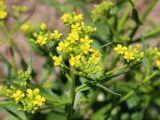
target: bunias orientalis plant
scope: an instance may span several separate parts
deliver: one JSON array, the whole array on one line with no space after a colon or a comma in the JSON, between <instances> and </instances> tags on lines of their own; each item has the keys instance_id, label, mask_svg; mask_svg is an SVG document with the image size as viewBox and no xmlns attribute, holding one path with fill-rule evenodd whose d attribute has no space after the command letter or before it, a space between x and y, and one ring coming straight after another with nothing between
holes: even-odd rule
<instances>
[{"instance_id":1,"label":"bunias orientalis plant","mask_svg":"<svg viewBox=\"0 0 160 120\"><path fill-rule=\"evenodd\" d=\"M136 48L133 49L131 46L127 47L126 46L118 45L114 49L118 54L123 55L124 55L124 58L127 62L127 64L122 67L116 69L105 73L105 71L102 67L100 61L101 63L101 56L100 49L98 48L94 48L92 44L93 44L94 40L90 38L90 35L94 33L96 29L97 28L86 25L83 21L83 16L82 14L70 13L65 13L61 18L65 25L69 27L69 33L66 37L62 37L62 33L55 29L51 31L47 29L47 25L43 22L39 27L39 32L35 32L31 41L38 45L39 47L44 48L45 48L51 57L53 61L54 66L58 66L62 68L62 70L66 75L66 76L71 84L70 97L71 99L68 107L67 108L67 119L71 119L71 117L73 113L73 109L75 98L76 91L80 91L87 88L88 90L88 83L93 86L95 86L105 90L105 91L110 92L114 94L119 95L119 94L112 91L106 87L102 84L105 80L107 76L107 78L115 71L122 69L126 67L131 63L134 65L140 62L143 58L143 53L140 49L140 45L137 44ZM79 76L83 78L87 79L87 82L81 85L76 87L75 84L75 76ZM70 74L66 73L70 71ZM140 51L140 54L136 54L139 53Z\"/></svg>"},{"instance_id":2,"label":"bunias orientalis plant","mask_svg":"<svg viewBox=\"0 0 160 120\"><path fill-rule=\"evenodd\" d=\"M17 28L25 32L26 36L29 37L29 34L33 32L31 41L44 51L47 59L49 54L54 65L55 66L59 66L70 84L70 94L67 93L67 98L69 101L63 103L62 99L53 99L52 95L55 94L49 94L49 90L46 90L50 97L40 95L42 91L40 90L41 86L37 87L31 87L32 84L26 79L31 79L24 76L30 71L17 73L22 79L19 81L20 78L15 78L14 82L9 83L2 86L2 90L9 91L14 91L7 93L4 92L3 96L7 96L5 100L9 100L14 102L18 106L18 110L21 110L34 113L34 112L42 110L44 103L51 110L58 107L54 104L65 105L66 109L66 113L67 119L71 119L74 112L74 110L83 115L87 112L86 111L78 110L74 107L84 103L88 101L86 95L82 94L78 104L75 96L84 90L95 90L88 93L97 92L95 88L98 87L106 91L114 94L119 95L106 87L107 86L112 88L112 80L109 85L107 80L111 80L116 76L129 72L130 67L134 67L142 61L144 54L140 49L139 45L134 46L127 43L130 39L129 37L122 34L124 30L122 26L118 29L123 30L118 33L116 27L114 28L115 20L117 13L117 9L116 5L112 2L104 2L96 6L92 13L95 22L102 21L109 26L111 34L111 39L114 44L113 47L115 48L110 47L111 51L115 51L119 58L124 58L124 65L117 68L114 66L108 69L105 65L103 67L102 59L105 55L105 53L102 57L101 49L93 47L95 42L91 35L96 32L96 28L86 25L83 21L83 15L74 13L67 13L63 15L61 19L64 23L69 29L69 34L65 35L65 32L63 36L62 33L55 29L49 29L46 23L42 23L39 27L32 28L34 27L28 22L19 25L21 28ZM13 6L12 9L14 9L16 13L21 14L25 9L21 6ZM120 99L117 103L123 102L128 99L126 98L131 95L137 92L133 91L127 92L130 93ZM108 97L105 102L110 103L116 99L109 94L108 93L106 97L110 96L109 100ZM77 81L82 79L80 78L86 79L77 85ZM137 87L138 91L140 91L136 85L135 81L133 86L130 87ZM152 77L144 75L147 80ZM61 88L64 93L69 91L63 90L64 86ZM113 112L119 111L113 108ZM113 89L120 86L116 85ZM114 62L118 63L118 59ZM104 48L108 45L103 45ZM95 89L90 89L93 87ZM113 107L115 105L110 105ZM16 71L16 69L13 70ZM18 82L15 81L18 80Z\"/></svg>"}]
</instances>

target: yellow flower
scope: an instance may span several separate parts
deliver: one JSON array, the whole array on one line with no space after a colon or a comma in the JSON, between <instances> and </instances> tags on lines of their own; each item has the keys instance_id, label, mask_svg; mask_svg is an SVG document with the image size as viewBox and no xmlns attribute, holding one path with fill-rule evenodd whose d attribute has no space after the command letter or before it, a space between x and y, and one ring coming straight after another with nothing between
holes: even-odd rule
<instances>
[{"instance_id":1,"label":"yellow flower","mask_svg":"<svg viewBox=\"0 0 160 120\"><path fill-rule=\"evenodd\" d=\"M51 38L51 39L56 40L60 39L61 35L62 37L62 32L61 34L58 30L54 30L53 33L50 34Z\"/></svg>"},{"instance_id":2,"label":"yellow flower","mask_svg":"<svg viewBox=\"0 0 160 120\"><path fill-rule=\"evenodd\" d=\"M42 22L44 23L41 23L40 28L42 30L46 30L47 26L46 23Z\"/></svg>"},{"instance_id":3,"label":"yellow flower","mask_svg":"<svg viewBox=\"0 0 160 120\"><path fill-rule=\"evenodd\" d=\"M34 97L33 96L33 91L31 89L27 89L26 93L27 91L27 96L30 98Z\"/></svg>"},{"instance_id":4,"label":"yellow flower","mask_svg":"<svg viewBox=\"0 0 160 120\"><path fill-rule=\"evenodd\" d=\"M70 31L72 32L68 35L67 40L68 40L72 43L73 43L78 40L79 40L79 36L78 32L74 31Z\"/></svg>"},{"instance_id":5,"label":"yellow flower","mask_svg":"<svg viewBox=\"0 0 160 120\"><path fill-rule=\"evenodd\" d=\"M94 41L88 38L90 37L86 36L85 37L80 39L80 41L82 44L80 47L84 54L88 54L89 50L90 52L91 50L92 49L90 44Z\"/></svg>"},{"instance_id":6,"label":"yellow flower","mask_svg":"<svg viewBox=\"0 0 160 120\"><path fill-rule=\"evenodd\" d=\"M88 44L84 44L80 46L80 47L84 54L88 54L88 53L90 50L91 46Z\"/></svg>"},{"instance_id":7,"label":"yellow flower","mask_svg":"<svg viewBox=\"0 0 160 120\"><path fill-rule=\"evenodd\" d=\"M124 47L120 44L118 44L117 47L114 48L115 51L119 53L117 54L123 54L127 51L127 47L124 46Z\"/></svg>"},{"instance_id":8,"label":"yellow flower","mask_svg":"<svg viewBox=\"0 0 160 120\"><path fill-rule=\"evenodd\" d=\"M20 29L25 32L26 31L28 31L30 27L30 25L26 23L22 25L21 25Z\"/></svg>"},{"instance_id":9,"label":"yellow flower","mask_svg":"<svg viewBox=\"0 0 160 120\"><path fill-rule=\"evenodd\" d=\"M33 93L34 95L38 95L40 90L37 88L35 89L34 89Z\"/></svg>"},{"instance_id":10,"label":"yellow flower","mask_svg":"<svg viewBox=\"0 0 160 120\"><path fill-rule=\"evenodd\" d=\"M89 62L93 63L94 64L98 64L100 60L101 55L98 49L93 49L93 53L92 54L90 58L89 56Z\"/></svg>"},{"instance_id":11,"label":"yellow flower","mask_svg":"<svg viewBox=\"0 0 160 120\"><path fill-rule=\"evenodd\" d=\"M70 59L69 60L70 64L72 67L79 64L80 62L81 55L80 57L80 55L74 56L72 55Z\"/></svg>"},{"instance_id":12,"label":"yellow flower","mask_svg":"<svg viewBox=\"0 0 160 120\"><path fill-rule=\"evenodd\" d=\"M69 21L72 17L71 14L67 13L65 13L61 18L61 20L65 23Z\"/></svg>"},{"instance_id":13,"label":"yellow flower","mask_svg":"<svg viewBox=\"0 0 160 120\"><path fill-rule=\"evenodd\" d=\"M26 95L20 90L17 90L16 93L15 93L10 97L14 98L14 99L16 102L17 103L22 99L24 99L22 98Z\"/></svg>"},{"instance_id":14,"label":"yellow flower","mask_svg":"<svg viewBox=\"0 0 160 120\"><path fill-rule=\"evenodd\" d=\"M0 19L5 19L7 16L7 12L5 11L0 10Z\"/></svg>"},{"instance_id":15,"label":"yellow flower","mask_svg":"<svg viewBox=\"0 0 160 120\"><path fill-rule=\"evenodd\" d=\"M81 14L77 14L79 15L74 15L74 18L73 18L75 22L79 22L83 21L83 15Z\"/></svg>"},{"instance_id":16,"label":"yellow flower","mask_svg":"<svg viewBox=\"0 0 160 120\"><path fill-rule=\"evenodd\" d=\"M71 25L72 30L76 32L77 32L81 31L81 27L79 23L78 23Z\"/></svg>"},{"instance_id":17,"label":"yellow flower","mask_svg":"<svg viewBox=\"0 0 160 120\"><path fill-rule=\"evenodd\" d=\"M128 60L126 61L129 62L130 60L134 60L134 54L135 53L131 52L126 51L124 54L124 59Z\"/></svg>"},{"instance_id":18,"label":"yellow flower","mask_svg":"<svg viewBox=\"0 0 160 120\"><path fill-rule=\"evenodd\" d=\"M86 35L85 37L80 39L81 42L84 43L89 44L93 42L93 40L89 39L90 38Z\"/></svg>"},{"instance_id":19,"label":"yellow flower","mask_svg":"<svg viewBox=\"0 0 160 120\"><path fill-rule=\"evenodd\" d=\"M42 46L43 45L47 44L48 42L48 34L43 34L45 35L39 34L41 35L37 35L37 38L35 42L36 43Z\"/></svg>"},{"instance_id":20,"label":"yellow flower","mask_svg":"<svg viewBox=\"0 0 160 120\"><path fill-rule=\"evenodd\" d=\"M160 60L156 60L156 65L160 70Z\"/></svg>"},{"instance_id":21,"label":"yellow flower","mask_svg":"<svg viewBox=\"0 0 160 120\"><path fill-rule=\"evenodd\" d=\"M42 106L44 104L45 100L45 98L40 96L41 95L37 95L34 100L33 103L38 106Z\"/></svg>"},{"instance_id":22,"label":"yellow flower","mask_svg":"<svg viewBox=\"0 0 160 120\"><path fill-rule=\"evenodd\" d=\"M67 52L67 51L69 44L68 42L62 42L62 41L58 44L57 49L58 51L62 51Z\"/></svg>"},{"instance_id":23,"label":"yellow flower","mask_svg":"<svg viewBox=\"0 0 160 120\"><path fill-rule=\"evenodd\" d=\"M54 64L55 66L59 66L61 64L62 60L62 56L58 56L57 58L57 56L53 56L52 59L54 60Z\"/></svg>"}]
</instances>

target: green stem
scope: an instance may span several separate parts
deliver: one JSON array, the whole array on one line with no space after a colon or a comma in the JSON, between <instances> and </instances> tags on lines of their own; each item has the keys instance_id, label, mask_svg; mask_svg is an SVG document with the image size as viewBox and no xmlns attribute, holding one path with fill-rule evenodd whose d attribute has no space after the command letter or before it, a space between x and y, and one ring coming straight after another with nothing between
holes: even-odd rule
<instances>
[{"instance_id":1,"label":"green stem","mask_svg":"<svg viewBox=\"0 0 160 120\"><path fill-rule=\"evenodd\" d=\"M122 69L123 69L129 65L127 65L125 63L125 65L118 67L112 70L105 73L107 75L111 74Z\"/></svg>"},{"instance_id":2,"label":"green stem","mask_svg":"<svg viewBox=\"0 0 160 120\"><path fill-rule=\"evenodd\" d=\"M75 77L72 73L72 77L70 77L67 73L66 76L70 83L70 95L71 101L69 105L68 106L67 115L67 119L65 120L71 120L72 118L73 113L74 109L73 106L74 108L75 94Z\"/></svg>"},{"instance_id":3,"label":"green stem","mask_svg":"<svg viewBox=\"0 0 160 120\"><path fill-rule=\"evenodd\" d=\"M143 23L146 18L156 4L158 0L152 0L150 4L146 9L141 18L141 22ZM141 24L137 24L133 30L130 36L132 39L133 37L139 28Z\"/></svg>"},{"instance_id":4,"label":"green stem","mask_svg":"<svg viewBox=\"0 0 160 120\"><path fill-rule=\"evenodd\" d=\"M5 26L4 21L1 25L2 31L5 35L8 40L8 44L11 57L11 62L13 69L13 75L17 74L16 73L16 64L14 56L14 49L13 51L14 46L14 42L12 40L12 36L11 35Z\"/></svg>"}]
</instances>

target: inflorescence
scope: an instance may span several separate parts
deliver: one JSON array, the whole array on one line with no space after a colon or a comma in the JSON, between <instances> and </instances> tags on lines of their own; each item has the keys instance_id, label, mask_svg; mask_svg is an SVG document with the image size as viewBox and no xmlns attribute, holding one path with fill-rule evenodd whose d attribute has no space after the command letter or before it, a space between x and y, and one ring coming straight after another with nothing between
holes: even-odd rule
<instances>
[{"instance_id":1,"label":"inflorescence","mask_svg":"<svg viewBox=\"0 0 160 120\"><path fill-rule=\"evenodd\" d=\"M149 56L150 59L155 62L156 67L159 69L160 69L160 49L159 51L157 47L154 48L151 48L148 50Z\"/></svg>"},{"instance_id":2,"label":"inflorescence","mask_svg":"<svg viewBox=\"0 0 160 120\"><path fill-rule=\"evenodd\" d=\"M61 33L57 30L53 30L53 32L47 32L47 27L44 23L40 25L40 31L37 35L37 32L34 36L36 37L34 39L35 43L41 46L47 45L50 41L54 41L58 42L58 46L56 46L56 47L58 54L59 55L52 55L52 58L54 62L54 65L57 66L62 65L65 58L64 57L66 55L70 66L73 71L80 75L85 75L90 76L102 70L102 68L99 63L100 61L101 55L99 50L95 48L92 47L93 40L91 39L90 38L90 34L94 33L96 30L96 28L86 25L85 24L83 21L83 16L82 14L78 14L72 13L73 14L65 13L61 18L64 24L69 27L70 31L70 32L67 37L62 40L60 40L62 33Z\"/></svg>"},{"instance_id":3,"label":"inflorescence","mask_svg":"<svg viewBox=\"0 0 160 120\"><path fill-rule=\"evenodd\" d=\"M144 55L144 52L141 52L140 47L140 46L138 43L134 49L132 46L129 46L127 47L120 44L118 44L115 48L114 46L114 51L118 54L123 56L124 59L128 62L135 62L135 63L140 61L140 59L141 61Z\"/></svg>"},{"instance_id":4,"label":"inflorescence","mask_svg":"<svg viewBox=\"0 0 160 120\"><path fill-rule=\"evenodd\" d=\"M0 95L9 99L10 100L11 100L16 103L18 107L17 110L28 111L32 112L33 113L37 110L39 110L41 106L43 106L45 102L45 98L40 95L40 90L37 88L33 89L33 90L29 88L28 89L27 82L28 80L29 82L32 78L30 74L32 73L29 71L24 71L26 72L19 71L18 74L17 82L16 80L12 85L8 86L1 85L0 88Z\"/></svg>"}]
</instances>

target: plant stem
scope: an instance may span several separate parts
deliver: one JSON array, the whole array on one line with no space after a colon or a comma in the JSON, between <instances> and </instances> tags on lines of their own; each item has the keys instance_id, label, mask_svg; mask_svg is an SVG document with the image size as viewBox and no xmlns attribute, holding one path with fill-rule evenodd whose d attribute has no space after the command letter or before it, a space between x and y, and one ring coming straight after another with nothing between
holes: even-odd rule
<instances>
[{"instance_id":1,"label":"plant stem","mask_svg":"<svg viewBox=\"0 0 160 120\"><path fill-rule=\"evenodd\" d=\"M14 49L14 43L12 39L12 36L5 26L4 23L4 22L1 24L2 30L8 40L8 44L11 57L11 64L13 68L12 70L14 71L12 71L14 76L16 73L16 64L14 56L14 52L13 47Z\"/></svg>"},{"instance_id":2,"label":"plant stem","mask_svg":"<svg viewBox=\"0 0 160 120\"><path fill-rule=\"evenodd\" d=\"M146 9L141 18L141 22L143 23L146 18L151 11L158 1L159 0L152 0L151 2ZM132 39L133 37L139 28L141 24L137 24L133 30L130 36Z\"/></svg>"},{"instance_id":3,"label":"plant stem","mask_svg":"<svg viewBox=\"0 0 160 120\"><path fill-rule=\"evenodd\" d=\"M73 107L74 107L75 95L75 78L74 74L71 74L72 77L69 77L68 74L66 76L68 79L70 83L70 95L71 101L69 105L68 106L67 115L67 119L65 120L71 120L72 119L72 115L74 110Z\"/></svg>"}]
</instances>

